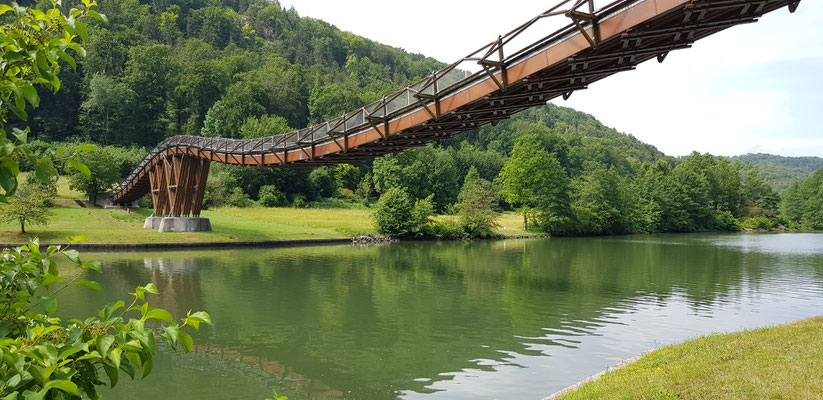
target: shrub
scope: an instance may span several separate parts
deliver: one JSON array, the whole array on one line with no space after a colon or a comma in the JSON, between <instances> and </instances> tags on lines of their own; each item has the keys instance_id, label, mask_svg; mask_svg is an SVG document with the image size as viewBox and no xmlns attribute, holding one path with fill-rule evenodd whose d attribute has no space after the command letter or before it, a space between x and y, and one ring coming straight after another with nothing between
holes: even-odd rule
<instances>
[{"instance_id":1,"label":"shrub","mask_svg":"<svg viewBox=\"0 0 823 400\"><path fill-rule=\"evenodd\" d=\"M348 200L356 200L356 197L354 193L351 189L343 188L342 187L337 190L335 197Z\"/></svg>"},{"instance_id":2,"label":"shrub","mask_svg":"<svg viewBox=\"0 0 823 400\"><path fill-rule=\"evenodd\" d=\"M735 219L731 212L727 211L716 211L714 216L715 220L715 229L725 231L739 231L740 229L737 219Z\"/></svg>"},{"instance_id":3,"label":"shrub","mask_svg":"<svg viewBox=\"0 0 823 400\"><path fill-rule=\"evenodd\" d=\"M259 200L259 204L264 207L276 207L284 205L285 201L285 195L281 192L273 185L265 185L260 188L258 195Z\"/></svg>"},{"instance_id":4,"label":"shrub","mask_svg":"<svg viewBox=\"0 0 823 400\"><path fill-rule=\"evenodd\" d=\"M744 229L762 229L767 230L772 229L777 225L774 219L763 216L758 217L754 217L748 218L742 221L740 227Z\"/></svg>"},{"instance_id":5,"label":"shrub","mask_svg":"<svg viewBox=\"0 0 823 400\"><path fill-rule=\"evenodd\" d=\"M433 194L423 199L418 199L415 203L413 208L411 217L412 219L411 233L417 236L430 236L434 234L431 217L435 214L433 200Z\"/></svg>"},{"instance_id":6,"label":"shrub","mask_svg":"<svg viewBox=\"0 0 823 400\"><path fill-rule=\"evenodd\" d=\"M292 202L292 206L295 208L304 208L308 207L308 202L305 196L301 194L297 194L299 195L295 195Z\"/></svg>"},{"instance_id":7,"label":"shrub","mask_svg":"<svg viewBox=\"0 0 823 400\"><path fill-rule=\"evenodd\" d=\"M229 197L232 193L232 189L237 188L237 181L230 172L230 166L219 164L213 165L210 169L203 202L204 208L218 207L226 205Z\"/></svg>"},{"instance_id":8,"label":"shrub","mask_svg":"<svg viewBox=\"0 0 823 400\"><path fill-rule=\"evenodd\" d=\"M153 207L153 200L150 194L149 194L142 196L138 201L138 206L141 208L148 209L152 209Z\"/></svg>"},{"instance_id":9,"label":"shrub","mask_svg":"<svg viewBox=\"0 0 823 400\"><path fill-rule=\"evenodd\" d=\"M236 207L242 208L251 206L252 202L247 194L244 193L241 188L235 187L230 194L226 200L226 205Z\"/></svg>"},{"instance_id":10,"label":"shrub","mask_svg":"<svg viewBox=\"0 0 823 400\"><path fill-rule=\"evenodd\" d=\"M493 209L497 204L497 196L490 182L479 177L477 170L472 166L465 179L464 184L458 196L458 205L460 222L467 234L473 237L489 237L494 235L494 229L498 226L496 222L497 214Z\"/></svg>"},{"instance_id":11,"label":"shrub","mask_svg":"<svg viewBox=\"0 0 823 400\"><path fill-rule=\"evenodd\" d=\"M468 236L464 229L463 225L456 221L452 220L441 220L443 221L438 221L434 224L433 229L438 237L446 239L460 239L465 238Z\"/></svg>"},{"instance_id":12,"label":"shrub","mask_svg":"<svg viewBox=\"0 0 823 400\"><path fill-rule=\"evenodd\" d=\"M408 192L403 188L394 187L387 190L380 198L377 203L373 217L375 221L375 227L380 234L396 237L408 236L411 232L413 224L412 213L413 209Z\"/></svg>"},{"instance_id":13,"label":"shrub","mask_svg":"<svg viewBox=\"0 0 823 400\"><path fill-rule=\"evenodd\" d=\"M337 189L337 183L331 171L328 167L323 167L312 170L308 177L308 178L318 195L325 198L331 197Z\"/></svg>"}]
</instances>

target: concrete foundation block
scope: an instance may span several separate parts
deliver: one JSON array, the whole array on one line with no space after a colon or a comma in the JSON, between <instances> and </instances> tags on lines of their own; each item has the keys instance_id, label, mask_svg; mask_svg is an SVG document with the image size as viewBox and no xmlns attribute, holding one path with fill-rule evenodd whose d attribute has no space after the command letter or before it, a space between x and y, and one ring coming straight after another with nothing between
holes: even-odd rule
<instances>
[{"instance_id":1,"label":"concrete foundation block","mask_svg":"<svg viewBox=\"0 0 823 400\"><path fill-rule=\"evenodd\" d=\"M208 218L198 217L162 217L158 227L158 232L202 232L211 231L210 221Z\"/></svg>"},{"instance_id":2,"label":"concrete foundation block","mask_svg":"<svg viewBox=\"0 0 823 400\"><path fill-rule=\"evenodd\" d=\"M148 217L147 217L144 223L144 229L149 229L158 230L163 217L152 216Z\"/></svg>"}]
</instances>

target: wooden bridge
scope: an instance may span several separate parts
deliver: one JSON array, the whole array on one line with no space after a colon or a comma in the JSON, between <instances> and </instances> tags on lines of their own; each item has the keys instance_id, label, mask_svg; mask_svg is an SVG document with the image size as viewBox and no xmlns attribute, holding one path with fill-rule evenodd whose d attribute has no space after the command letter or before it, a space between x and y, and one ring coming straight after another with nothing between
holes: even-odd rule
<instances>
[{"instance_id":1,"label":"wooden bridge","mask_svg":"<svg viewBox=\"0 0 823 400\"><path fill-rule=\"evenodd\" d=\"M794 13L800 0L618 0L597 10L593 0L566 0L457 62L379 101L329 121L290 133L257 139L236 139L177 136L165 140L152 150L126 180L108 194L115 203L130 203L151 191L155 215L181 217L200 215L210 162L248 166L279 167L312 167L364 160L418 146L505 119L522 110L541 105L558 96L568 97L592 83L622 71L632 70L640 63L652 59L662 62L670 51L689 48L695 41L736 25L755 22L764 14L786 7ZM566 18L562 28L551 32L539 32L540 26L550 18ZM539 40L518 46L518 41L536 34L541 35Z\"/></svg>"}]
</instances>

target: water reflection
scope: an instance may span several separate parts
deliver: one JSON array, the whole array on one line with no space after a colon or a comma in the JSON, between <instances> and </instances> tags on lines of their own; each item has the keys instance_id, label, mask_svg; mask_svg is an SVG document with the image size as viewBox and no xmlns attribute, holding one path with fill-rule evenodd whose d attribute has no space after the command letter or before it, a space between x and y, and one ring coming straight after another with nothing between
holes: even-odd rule
<instances>
[{"instance_id":1,"label":"water reflection","mask_svg":"<svg viewBox=\"0 0 823 400\"><path fill-rule=\"evenodd\" d=\"M703 333L755 327L819 314L823 303L823 235L680 235L455 243L403 243L373 247L332 246L266 250L99 254L94 257L105 260L104 295L70 292L61 303L65 310L88 313L95 307L151 280L162 293L154 302L179 316L191 309L208 309L217 325L198 335L195 352L186 356L162 353L150 378L156 386L123 384L105 397L123 400L145 394L183 399L265 398L273 388L293 399L496 398L537 399L634 354Z\"/></svg>"}]
</instances>

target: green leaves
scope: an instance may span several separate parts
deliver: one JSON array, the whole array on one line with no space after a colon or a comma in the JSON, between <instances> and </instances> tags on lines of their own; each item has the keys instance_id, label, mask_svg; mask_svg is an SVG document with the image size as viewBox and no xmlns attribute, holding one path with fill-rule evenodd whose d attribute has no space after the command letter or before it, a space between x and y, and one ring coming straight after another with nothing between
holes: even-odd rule
<instances>
[{"instance_id":1,"label":"green leaves","mask_svg":"<svg viewBox=\"0 0 823 400\"><path fill-rule=\"evenodd\" d=\"M201 311L193 313L189 312L189 314L183 320L184 325L192 326L195 330L199 330L199 323L205 323L209 325L212 325L211 319L208 313Z\"/></svg>"},{"instance_id":2,"label":"green leaves","mask_svg":"<svg viewBox=\"0 0 823 400\"><path fill-rule=\"evenodd\" d=\"M99 283L98 283L94 281L84 280L80 280L74 283L76 284L76 285L89 288L90 289L97 291L102 291L102 288Z\"/></svg>"},{"instance_id":3,"label":"green leaves","mask_svg":"<svg viewBox=\"0 0 823 400\"><path fill-rule=\"evenodd\" d=\"M84 175L87 179L91 177L91 171L86 165L79 161L72 159L68 159L67 164Z\"/></svg>"}]
</instances>

